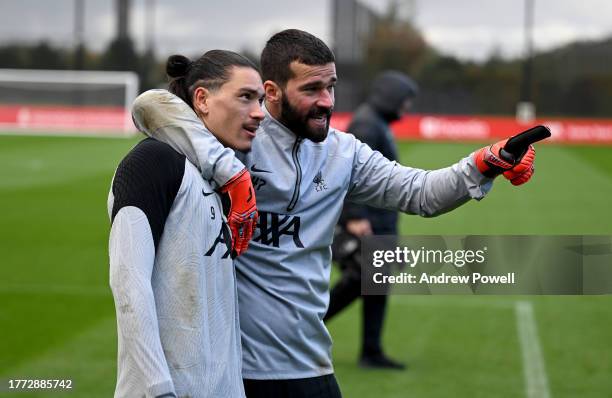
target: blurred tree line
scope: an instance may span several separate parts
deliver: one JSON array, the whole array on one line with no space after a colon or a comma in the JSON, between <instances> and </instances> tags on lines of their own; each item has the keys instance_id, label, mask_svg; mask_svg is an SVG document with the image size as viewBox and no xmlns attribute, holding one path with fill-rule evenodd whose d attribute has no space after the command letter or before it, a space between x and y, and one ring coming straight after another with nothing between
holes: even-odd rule
<instances>
[{"instance_id":1,"label":"blurred tree line","mask_svg":"<svg viewBox=\"0 0 612 398\"><path fill-rule=\"evenodd\" d=\"M519 98L522 75L522 59L505 60L495 51L485 63L464 61L441 53L428 44L420 32L408 22L396 20L392 8L387 15L383 16L366 42L367 63L360 65L337 65L341 80L360 87L352 105L338 103L338 110L351 110L354 105L364 100L371 80L379 71L393 69L404 71L416 80L422 89L414 111L426 113L514 115ZM595 42L576 42L548 52L537 54L534 58L533 98L538 115L556 116L612 117L612 53L612 38ZM29 45L10 44L0 47L0 68L113 70L128 70L136 72L140 78L142 91L165 84L164 62L149 52L139 55L130 39L116 39L101 53L95 53L82 46L73 51L44 42ZM258 56L244 52L250 58L258 61Z\"/></svg>"},{"instance_id":2,"label":"blurred tree line","mask_svg":"<svg viewBox=\"0 0 612 398\"><path fill-rule=\"evenodd\" d=\"M73 50L69 50L62 47L54 46L45 41L33 44L9 44L0 47L0 68L33 69L59 69L126 71L132 71L138 74L140 79L140 87L142 91L158 86L165 81L165 73L164 64L159 62L149 51L139 55L130 38L114 39L102 53L97 53L90 51L84 46L80 46Z\"/></svg>"},{"instance_id":3,"label":"blurred tree line","mask_svg":"<svg viewBox=\"0 0 612 398\"><path fill-rule=\"evenodd\" d=\"M486 62L479 63L464 61L441 53L427 43L424 37L410 22L397 20L395 11L392 6L386 15L382 16L366 43L367 64L362 65L360 69L361 83L363 87L361 102L365 97L369 84L377 73L386 69L395 69L407 73L419 83L421 91L414 111L427 113L513 115L520 97L523 59L503 60L498 51L494 51ZM553 50L535 55L533 61L533 100L538 115L561 116L612 117L612 58L612 38L600 41L575 42ZM339 67L339 75L344 79L343 70ZM347 68L354 76L356 71Z\"/></svg>"}]
</instances>

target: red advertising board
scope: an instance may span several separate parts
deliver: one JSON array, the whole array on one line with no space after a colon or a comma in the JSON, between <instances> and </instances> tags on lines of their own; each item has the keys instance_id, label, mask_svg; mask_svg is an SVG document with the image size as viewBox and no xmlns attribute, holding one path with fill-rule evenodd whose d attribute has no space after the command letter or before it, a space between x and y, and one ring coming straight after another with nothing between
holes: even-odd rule
<instances>
[{"instance_id":1,"label":"red advertising board","mask_svg":"<svg viewBox=\"0 0 612 398\"><path fill-rule=\"evenodd\" d=\"M129 115L123 107L94 107L42 106L0 105L0 130L17 131L22 130L43 132L47 131L52 132L58 131L85 134L96 132L102 132L123 134L134 129Z\"/></svg>"},{"instance_id":2,"label":"red advertising board","mask_svg":"<svg viewBox=\"0 0 612 398\"><path fill-rule=\"evenodd\" d=\"M488 141L506 138L531 127L540 124L545 125L551 129L552 135L550 140L562 143L574 143L612 145L612 120L600 119L541 118L527 124L517 122L516 118L508 117L423 115L410 115L397 122L393 123L392 129L397 139L429 140ZM346 130L352 116L350 113L336 113L332 119L332 125L341 130Z\"/></svg>"},{"instance_id":3,"label":"red advertising board","mask_svg":"<svg viewBox=\"0 0 612 398\"><path fill-rule=\"evenodd\" d=\"M540 124L548 126L552 133L551 141L563 143L575 143L612 145L612 119L582 119L562 118L538 119L528 124L520 123L511 117L424 115L410 115L392 125L392 129L397 139L461 141L489 141L508 137L535 125ZM124 134L135 130L129 114L122 107L64 107L12 105L0 105L0 129L16 132L21 130L45 132L70 132L80 134L89 134L97 132L104 132L112 134ZM352 113L335 113L331 123L335 128L345 131L352 117Z\"/></svg>"}]
</instances>

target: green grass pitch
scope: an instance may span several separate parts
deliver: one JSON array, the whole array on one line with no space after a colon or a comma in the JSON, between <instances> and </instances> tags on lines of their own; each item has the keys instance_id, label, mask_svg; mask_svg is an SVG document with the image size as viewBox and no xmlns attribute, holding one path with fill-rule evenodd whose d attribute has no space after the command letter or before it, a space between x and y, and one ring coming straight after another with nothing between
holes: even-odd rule
<instances>
[{"instance_id":1,"label":"green grass pitch","mask_svg":"<svg viewBox=\"0 0 612 398\"><path fill-rule=\"evenodd\" d=\"M0 303L0 381L0 396L64 396L60 393L7 393L7 378L68 378L74 381L71 397L109 397L114 390L116 365L116 336L113 301L108 284L107 246L109 227L105 204L113 169L137 140L86 138L1 136L0 141ZM345 397L526 397L526 378L517 324L516 303L523 300L532 303L550 397L612 397L612 297L392 296L390 302L384 340L388 354L407 363L410 369L402 372L363 371L356 366L360 333L360 304L356 304L329 324L334 340L334 359L337 376ZM483 202L472 202L450 214L432 219L402 216L401 232L416 234L612 234L612 148L539 145L536 173L532 182L517 189L501 179ZM477 148L478 144L428 143L401 143L402 163L416 167L433 168L445 166Z\"/></svg>"}]
</instances>

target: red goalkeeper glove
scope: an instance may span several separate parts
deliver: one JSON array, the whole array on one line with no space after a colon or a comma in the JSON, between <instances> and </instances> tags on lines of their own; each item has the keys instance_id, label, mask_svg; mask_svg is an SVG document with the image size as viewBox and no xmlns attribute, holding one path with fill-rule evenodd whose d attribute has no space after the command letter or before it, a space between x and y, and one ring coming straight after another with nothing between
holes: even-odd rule
<instances>
[{"instance_id":1,"label":"red goalkeeper glove","mask_svg":"<svg viewBox=\"0 0 612 398\"><path fill-rule=\"evenodd\" d=\"M516 165L511 169L503 173L504 177L509 180L515 186L524 184L530 179L535 172L534 164L535 156L535 151L534 146L530 145L526 153L521 157Z\"/></svg>"},{"instance_id":2,"label":"red goalkeeper glove","mask_svg":"<svg viewBox=\"0 0 612 398\"><path fill-rule=\"evenodd\" d=\"M525 183L531 178L534 172L535 149L531 144L525 153L513 163L503 158L500 154L500 150L503 149L507 141L507 139L483 148L475 152L473 156L477 167L482 174L492 178L502 174L514 185L520 185Z\"/></svg>"},{"instance_id":3,"label":"red goalkeeper glove","mask_svg":"<svg viewBox=\"0 0 612 398\"><path fill-rule=\"evenodd\" d=\"M249 243L255 231L258 218L255 195L251 180L250 173L245 168L229 180L220 190L223 193L228 193L231 203L228 218L228 223L232 237L232 250L236 255L240 255L247 250Z\"/></svg>"}]
</instances>

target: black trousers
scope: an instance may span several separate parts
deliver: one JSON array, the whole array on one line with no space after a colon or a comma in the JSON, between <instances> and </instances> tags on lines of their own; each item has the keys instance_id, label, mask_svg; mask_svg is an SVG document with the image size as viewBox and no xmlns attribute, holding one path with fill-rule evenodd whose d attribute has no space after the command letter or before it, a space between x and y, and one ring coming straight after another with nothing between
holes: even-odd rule
<instances>
[{"instance_id":1,"label":"black trousers","mask_svg":"<svg viewBox=\"0 0 612 398\"><path fill-rule=\"evenodd\" d=\"M340 279L330 292L330 301L328 310L325 316L324 321L326 322L343 310L355 300L360 297L362 298L362 340L361 355L374 355L382 353L381 339L387 304L387 295L367 295L361 296L361 273L355 269L354 264L340 264L342 269L342 275Z\"/></svg>"},{"instance_id":2,"label":"black trousers","mask_svg":"<svg viewBox=\"0 0 612 398\"><path fill-rule=\"evenodd\" d=\"M243 381L247 398L341 398L341 393L334 375L328 375L309 378L282 380L262 380L244 379Z\"/></svg>"}]
</instances>

